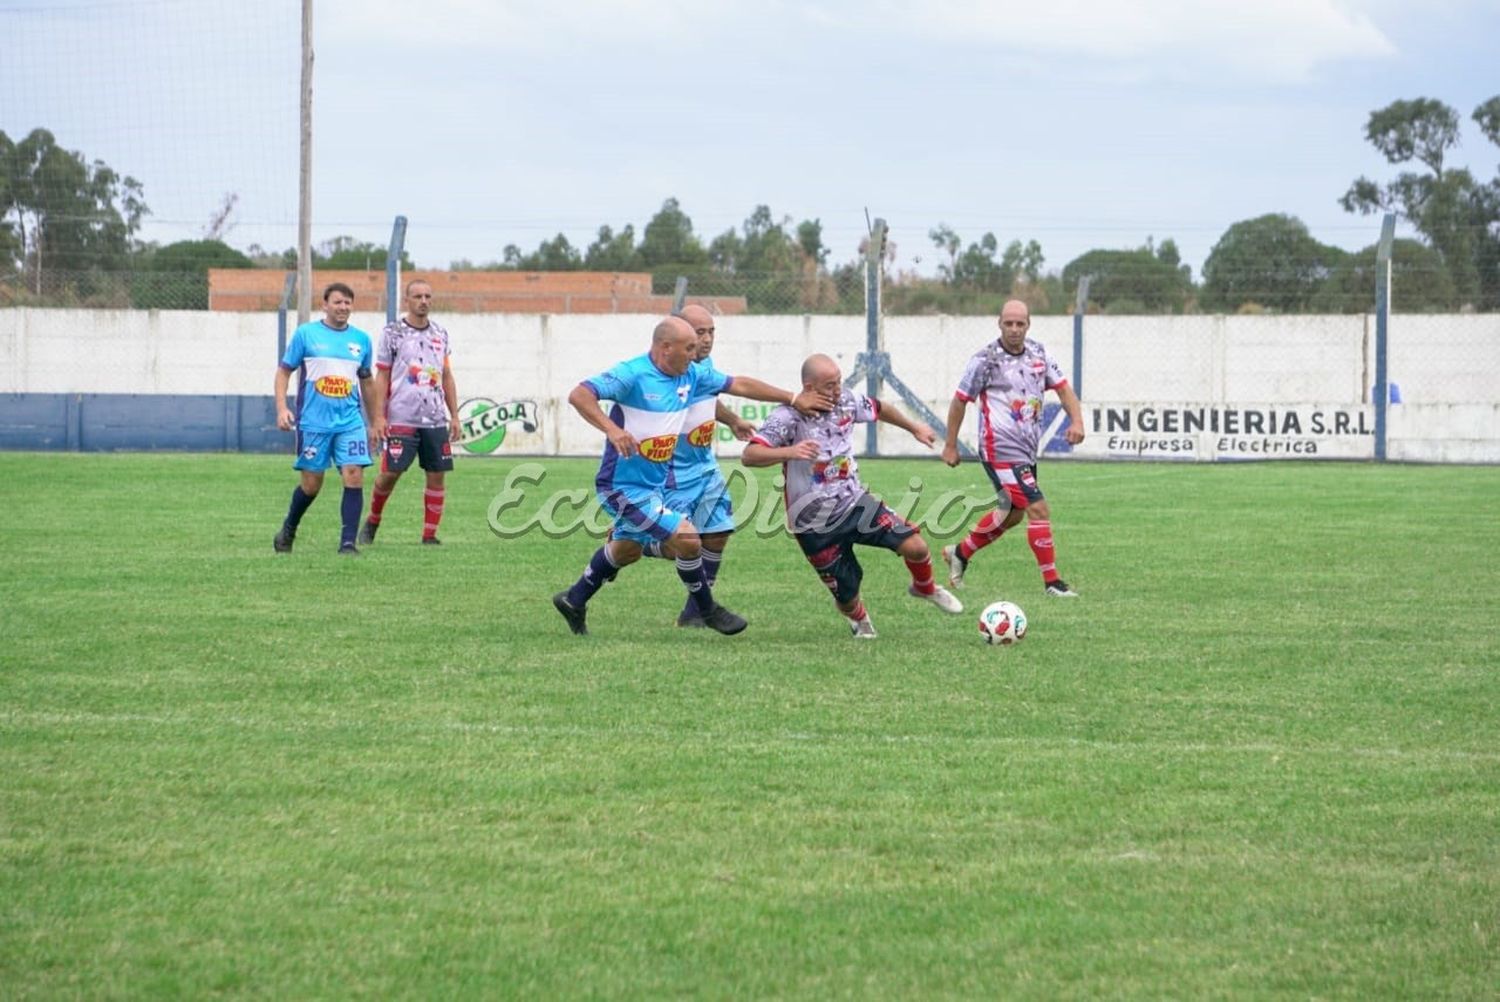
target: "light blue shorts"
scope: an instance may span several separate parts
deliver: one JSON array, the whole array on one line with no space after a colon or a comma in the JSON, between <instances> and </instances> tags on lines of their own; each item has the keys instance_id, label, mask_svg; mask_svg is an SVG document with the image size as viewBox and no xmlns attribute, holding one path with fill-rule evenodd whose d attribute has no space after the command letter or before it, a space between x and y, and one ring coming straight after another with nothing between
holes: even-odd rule
<instances>
[{"instance_id":1,"label":"light blue shorts","mask_svg":"<svg viewBox=\"0 0 1500 1002\"><path fill-rule=\"evenodd\" d=\"M614 519L610 534L611 538L642 543L668 540L685 518L683 514L670 508L660 492L617 488L611 492L598 494L601 505Z\"/></svg>"},{"instance_id":2,"label":"light blue shorts","mask_svg":"<svg viewBox=\"0 0 1500 1002\"><path fill-rule=\"evenodd\" d=\"M665 495L665 505L670 510L684 513L700 533L712 533L733 532L735 527L728 485L720 474L699 481L695 484L668 490Z\"/></svg>"},{"instance_id":3,"label":"light blue shorts","mask_svg":"<svg viewBox=\"0 0 1500 1002\"><path fill-rule=\"evenodd\" d=\"M368 444L368 435L363 426L356 431L326 432L298 431L297 439L298 453L294 469L321 472L332 466L339 468L346 466L369 466L373 463Z\"/></svg>"}]
</instances>

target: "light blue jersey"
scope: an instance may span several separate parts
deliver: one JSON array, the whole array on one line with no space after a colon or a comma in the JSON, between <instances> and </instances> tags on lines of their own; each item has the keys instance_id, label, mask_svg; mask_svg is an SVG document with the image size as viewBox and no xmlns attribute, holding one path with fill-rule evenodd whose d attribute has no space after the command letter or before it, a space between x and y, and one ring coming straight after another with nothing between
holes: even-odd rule
<instances>
[{"instance_id":1,"label":"light blue jersey","mask_svg":"<svg viewBox=\"0 0 1500 1002\"><path fill-rule=\"evenodd\" d=\"M692 368L704 370L689 398L683 427L671 464L666 486L673 488L690 488L718 475L718 463L713 447L717 424L716 413L718 396L728 385L730 379L715 368L710 358L693 363Z\"/></svg>"},{"instance_id":2,"label":"light blue jersey","mask_svg":"<svg viewBox=\"0 0 1500 1002\"><path fill-rule=\"evenodd\" d=\"M372 344L368 334L350 325L338 331L320 320L298 326L280 363L287 370L303 370L298 396L298 428L310 432L339 432L364 430L365 421L362 409L359 381L371 375Z\"/></svg>"},{"instance_id":3,"label":"light blue jersey","mask_svg":"<svg viewBox=\"0 0 1500 1002\"><path fill-rule=\"evenodd\" d=\"M690 402L700 394L713 395L727 390L732 380L715 369L694 364L681 376L666 375L646 354L624 361L582 383L600 399L614 401L609 417L635 438L640 450L633 456L623 458L607 440L595 484L602 498L617 492L660 491L665 485L688 415Z\"/></svg>"}]
</instances>

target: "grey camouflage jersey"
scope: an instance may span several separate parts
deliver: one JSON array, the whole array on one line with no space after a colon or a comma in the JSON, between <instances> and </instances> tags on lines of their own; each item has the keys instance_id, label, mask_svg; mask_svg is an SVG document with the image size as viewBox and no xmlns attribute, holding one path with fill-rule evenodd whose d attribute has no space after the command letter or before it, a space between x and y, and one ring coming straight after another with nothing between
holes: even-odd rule
<instances>
[{"instance_id":1,"label":"grey camouflage jersey","mask_svg":"<svg viewBox=\"0 0 1500 1002\"><path fill-rule=\"evenodd\" d=\"M450 353L449 335L445 328L430 319L427 328L413 328L401 317L383 329L375 356L376 366L390 371L390 390L385 415L390 424L418 427L442 427L448 423L448 412L442 384L442 375Z\"/></svg>"},{"instance_id":2,"label":"grey camouflage jersey","mask_svg":"<svg viewBox=\"0 0 1500 1002\"><path fill-rule=\"evenodd\" d=\"M1065 384L1066 380L1060 367L1039 342L1027 337L1021 354L1013 355L1005 351L996 339L972 356L958 384L956 395L967 402L978 402L978 439L980 456L988 463L1036 463L1042 429L1043 400L1046 390Z\"/></svg>"},{"instance_id":3,"label":"grey camouflage jersey","mask_svg":"<svg viewBox=\"0 0 1500 1002\"><path fill-rule=\"evenodd\" d=\"M844 388L836 405L831 411L810 417L802 415L789 405L776 407L751 440L772 448L786 447L810 439L819 445L819 457L816 461L797 460L784 463L788 527L795 533L827 530L866 492L858 477L858 469L853 453L853 436L855 424L875 421L879 412L879 402Z\"/></svg>"}]
</instances>

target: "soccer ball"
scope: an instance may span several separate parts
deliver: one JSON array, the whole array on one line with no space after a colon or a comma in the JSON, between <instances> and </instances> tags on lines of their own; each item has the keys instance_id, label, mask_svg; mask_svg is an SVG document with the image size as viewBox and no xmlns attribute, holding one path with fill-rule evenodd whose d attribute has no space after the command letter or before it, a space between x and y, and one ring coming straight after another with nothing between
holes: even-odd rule
<instances>
[{"instance_id":1,"label":"soccer ball","mask_svg":"<svg viewBox=\"0 0 1500 1002\"><path fill-rule=\"evenodd\" d=\"M1008 601L997 601L984 608L979 617L978 623L980 635L988 645L1008 645L1016 643L1023 639L1027 631L1027 617L1018 605Z\"/></svg>"}]
</instances>

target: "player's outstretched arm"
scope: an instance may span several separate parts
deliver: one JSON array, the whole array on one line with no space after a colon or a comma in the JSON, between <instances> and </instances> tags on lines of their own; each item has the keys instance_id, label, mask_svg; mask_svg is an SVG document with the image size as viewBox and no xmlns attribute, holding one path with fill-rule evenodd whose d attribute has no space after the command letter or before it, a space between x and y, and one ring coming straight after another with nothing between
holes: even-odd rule
<instances>
[{"instance_id":1,"label":"player's outstretched arm","mask_svg":"<svg viewBox=\"0 0 1500 1002\"><path fill-rule=\"evenodd\" d=\"M804 415L810 415L831 410L834 403L816 391L805 389L796 393L774 386L752 377L736 375L732 377L726 393L759 401L789 405Z\"/></svg>"},{"instance_id":2,"label":"player's outstretched arm","mask_svg":"<svg viewBox=\"0 0 1500 1002\"><path fill-rule=\"evenodd\" d=\"M741 457L742 464L749 467L767 467L795 460L816 461L819 457L819 446L814 440L805 440L786 447L775 447L753 441L746 445Z\"/></svg>"},{"instance_id":3,"label":"player's outstretched arm","mask_svg":"<svg viewBox=\"0 0 1500 1002\"><path fill-rule=\"evenodd\" d=\"M1066 383L1061 383L1054 388L1058 395L1064 409L1070 420L1068 429L1064 433L1065 440L1069 443L1075 445L1081 443L1085 437L1085 432L1080 399L1070 385Z\"/></svg>"},{"instance_id":4,"label":"player's outstretched arm","mask_svg":"<svg viewBox=\"0 0 1500 1002\"><path fill-rule=\"evenodd\" d=\"M742 442L748 442L755 431L754 426L737 414L720 400L716 400L716 420L729 428L736 439Z\"/></svg>"},{"instance_id":5,"label":"player's outstretched arm","mask_svg":"<svg viewBox=\"0 0 1500 1002\"><path fill-rule=\"evenodd\" d=\"M958 437L967 408L967 401L962 397L955 395L950 404L947 423L945 441L941 454L943 461L952 468L960 464L960 455L958 447Z\"/></svg>"},{"instance_id":6,"label":"player's outstretched arm","mask_svg":"<svg viewBox=\"0 0 1500 1002\"><path fill-rule=\"evenodd\" d=\"M909 432L920 442L925 445L930 446L936 442L936 435L929 426L922 422L915 421L895 407L878 400L877 420L888 423Z\"/></svg>"},{"instance_id":7,"label":"player's outstretched arm","mask_svg":"<svg viewBox=\"0 0 1500 1002\"><path fill-rule=\"evenodd\" d=\"M598 399L592 389L585 384L578 384L569 394L568 401L586 422L603 433L621 456L628 458L634 455L638 450L638 444L632 436L609 418L599 405Z\"/></svg>"}]
</instances>

